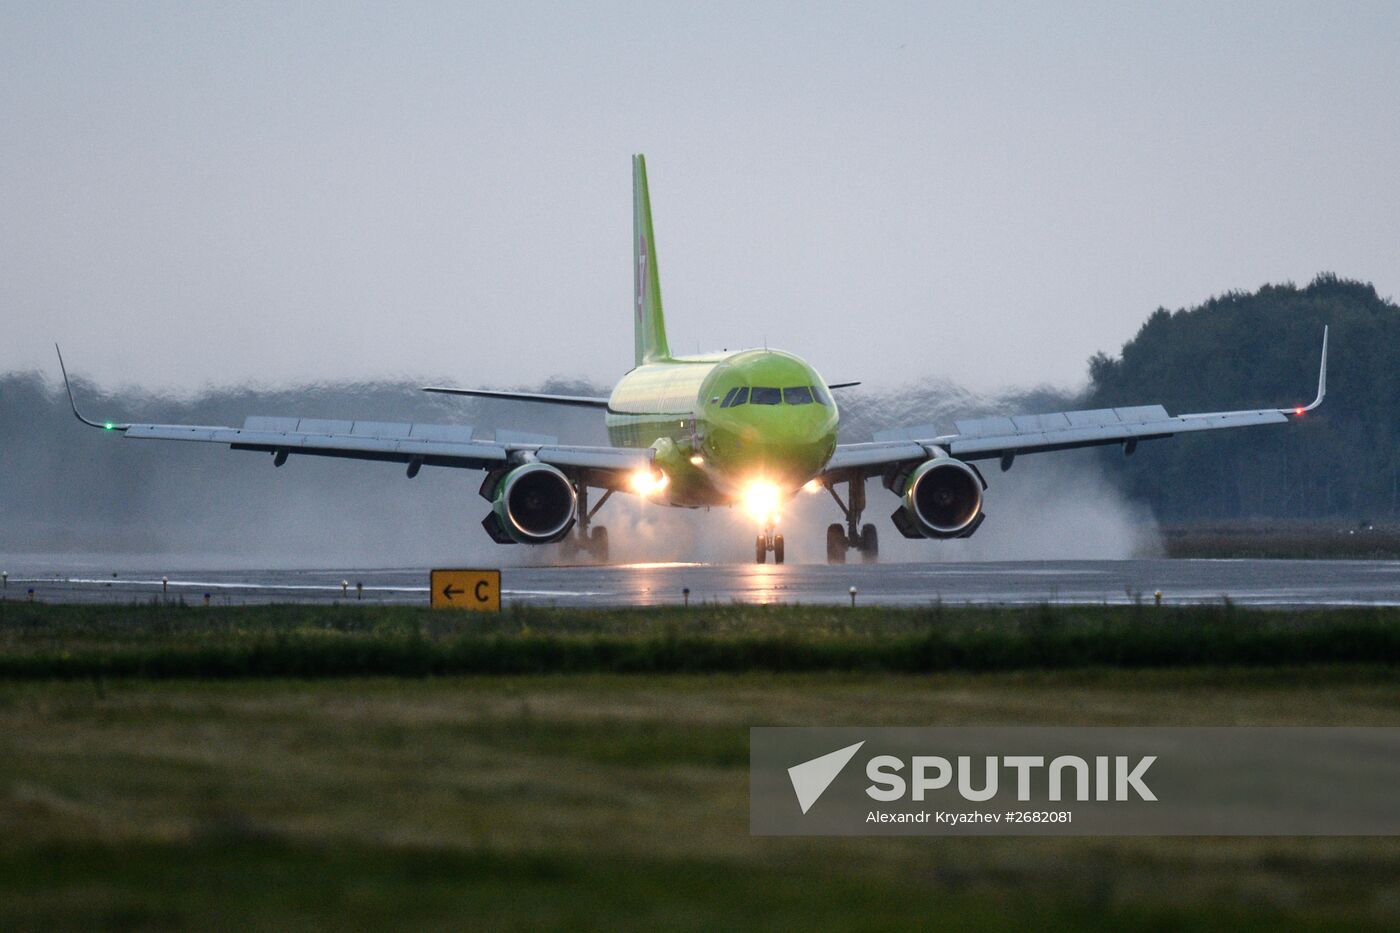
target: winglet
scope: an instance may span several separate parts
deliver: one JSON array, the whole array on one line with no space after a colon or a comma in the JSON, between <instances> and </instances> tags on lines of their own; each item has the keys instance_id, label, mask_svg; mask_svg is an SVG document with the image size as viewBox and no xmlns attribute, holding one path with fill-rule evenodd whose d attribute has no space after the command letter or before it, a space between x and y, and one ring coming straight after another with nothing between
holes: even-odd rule
<instances>
[{"instance_id":1,"label":"winglet","mask_svg":"<svg viewBox=\"0 0 1400 933\"><path fill-rule=\"evenodd\" d=\"M1328 328L1325 324L1323 337L1317 393L1315 399L1308 405L1282 410L1288 414L1298 417L1319 407L1323 402L1326 392Z\"/></svg>"},{"instance_id":2,"label":"winglet","mask_svg":"<svg viewBox=\"0 0 1400 933\"><path fill-rule=\"evenodd\" d=\"M77 419L89 426L106 430L117 430L124 431L129 428L130 424L121 424L110 422L95 422L85 417L80 413L76 404L59 346L56 342L55 346L66 390L73 413Z\"/></svg>"}]
</instances>

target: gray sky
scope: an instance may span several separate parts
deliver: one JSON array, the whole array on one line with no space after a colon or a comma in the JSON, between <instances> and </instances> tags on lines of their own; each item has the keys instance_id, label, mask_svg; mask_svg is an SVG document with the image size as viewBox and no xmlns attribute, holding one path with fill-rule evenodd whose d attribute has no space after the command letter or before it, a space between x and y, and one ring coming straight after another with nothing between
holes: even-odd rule
<instances>
[{"instance_id":1,"label":"gray sky","mask_svg":"<svg viewBox=\"0 0 1400 933\"><path fill-rule=\"evenodd\" d=\"M9 1L0 18L0 370L52 367L50 342L60 339L76 370L105 382L188 389L207 384L409 375L484 385L523 385L557 373L610 381L631 365L630 153L648 154L662 282L675 351L768 344L806 355L828 378L884 384L939 374L973 387L1081 382L1091 352L1117 349L1157 305L1195 304L1212 294L1334 270L1396 294L1400 264L1400 3L990 4L631 4L70 3Z\"/></svg>"}]
</instances>

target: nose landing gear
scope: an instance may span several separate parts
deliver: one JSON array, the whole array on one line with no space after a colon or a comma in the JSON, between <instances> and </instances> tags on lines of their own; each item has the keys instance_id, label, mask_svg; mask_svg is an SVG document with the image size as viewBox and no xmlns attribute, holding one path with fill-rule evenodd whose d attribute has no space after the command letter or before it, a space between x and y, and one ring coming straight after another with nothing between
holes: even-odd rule
<instances>
[{"instance_id":1,"label":"nose landing gear","mask_svg":"<svg viewBox=\"0 0 1400 933\"><path fill-rule=\"evenodd\" d=\"M828 525L826 539L828 563L846 563L848 550L855 550L860 553L862 561L868 563L877 561L879 551L878 532L873 524L861 524L862 513L866 505L865 480L863 476L852 474L847 481L848 489L847 501L843 502L835 490L834 483L826 486L846 518L845 526L839 523Z\"/></svg>"},{"instance_id":2,"label":"nose landing gear","mask_svg":"<svg viewBox=\"0 0 1400 933\"><path fill-rule=\"evenodd\" d=\"M765 528L763 532L757 536L755 546L755 557L756 563L762 564L766 563L767 553L773 553L773 564L783 564L785 557L785 544L783 536L777 533L774 525L770 523Z\"/></svg>"}]
</instances>

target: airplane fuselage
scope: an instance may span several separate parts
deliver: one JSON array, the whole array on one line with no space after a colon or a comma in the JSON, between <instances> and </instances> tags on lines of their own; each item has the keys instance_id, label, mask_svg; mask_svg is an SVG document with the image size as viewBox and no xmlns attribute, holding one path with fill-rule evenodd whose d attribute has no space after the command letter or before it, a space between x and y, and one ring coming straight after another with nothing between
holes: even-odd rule
<instances>
[{"instance_id":1,"label":"airplane fuselage","mask_svg":"<svg viewBox=\"0 0 1400 933\"><path fill-rule=\"evenodd\" d=\"M818 475L835 450L839 412L822 378L812 366L790 353L766 349L672 359L638 366L621 379L610 395L606 418L611 443L618 446L656 449L656 463L668 479L660 498L672 505L697 506L732 503L756 483L770 484L788 495Z\"/></svg>"}]
</instances>

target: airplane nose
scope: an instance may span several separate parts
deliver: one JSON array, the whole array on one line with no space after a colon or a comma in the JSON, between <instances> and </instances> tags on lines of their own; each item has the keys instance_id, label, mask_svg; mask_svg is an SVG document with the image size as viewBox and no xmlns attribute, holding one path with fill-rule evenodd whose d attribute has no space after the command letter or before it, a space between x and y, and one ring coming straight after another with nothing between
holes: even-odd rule
<instances>
[{"instance_id":1,"label":"airplane nose","mask_svg":"<svg viewBox=\"0 0 1400 933\"><path fill-rule=\"evenodd\" d=\"M804 404L756 404L751 403L720 410L709 423L704 446L707 461L731 483L748 483L759 477L792 490L807 482L822 468L834 449L837 417L834 407L811 402Z\"/></svg>"},{"instance_id":2,"label":"airplane nose","mask_svg":"<svg viewBox=\"0 0 1400 933\"><path fill-rule=\"evenodd\" d=\"M794 483L803 483L824 464L834 443L834 432L820 411L804 412L798 417L791 417L766 445L765 458L775 473Z\"/></svg>"}]
</instances>

